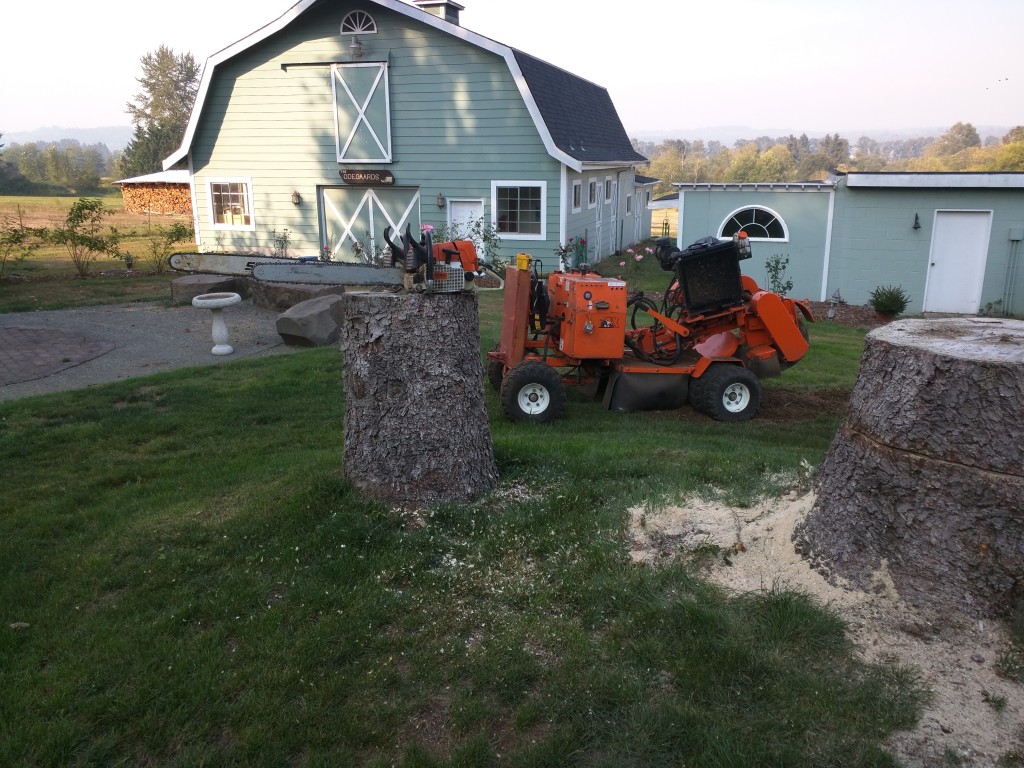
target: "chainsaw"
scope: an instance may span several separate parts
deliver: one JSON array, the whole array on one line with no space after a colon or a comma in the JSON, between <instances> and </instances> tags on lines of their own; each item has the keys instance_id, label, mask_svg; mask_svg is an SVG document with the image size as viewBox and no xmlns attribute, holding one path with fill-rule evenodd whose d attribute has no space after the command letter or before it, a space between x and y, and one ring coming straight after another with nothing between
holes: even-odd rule
<instances>
[{"instance_id":1,"label":"chainsaw","mask_svg":"<svg viewBox=\"0 0 1024 768\"><path fill-rule=\"evenodd\" d=\"M494 270L490 265L481 262L471 241L460 240L434 244L428 231L420 242L412 236L409 227L397 243L392 238L393 231L389 226L384 233L391 257L389 266L377 266L359 263L320 261L314 257L301 257L297 259L224 254L177 253L170 257L170 266L177 271L192 273L249 276L265 282L348 285L383 286L429 293L456 293L464 290L484 268Z\"/></svg>"}]
</instances>

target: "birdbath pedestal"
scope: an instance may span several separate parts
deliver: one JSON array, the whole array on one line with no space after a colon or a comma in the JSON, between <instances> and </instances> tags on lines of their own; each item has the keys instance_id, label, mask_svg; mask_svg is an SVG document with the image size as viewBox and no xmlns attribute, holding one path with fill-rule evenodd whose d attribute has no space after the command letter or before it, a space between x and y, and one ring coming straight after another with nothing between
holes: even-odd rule
<instances>
[{"instance_id":1,"label":"birdbath pedestal","mask_svg":"<svg viewBox=\"0 0 1024 768\"><path fill-rule=\"evenodd\" d=\"M194 307L208 309L212 312L212 338L215 346L211 349L213 355L227 355L233 352L233 348L228 342L228 332L223 315L223 308L241 303L241 296L236 293L223 292L217 293L202 294L193 298L192 303Z\"/></svg>"}]
</instances>

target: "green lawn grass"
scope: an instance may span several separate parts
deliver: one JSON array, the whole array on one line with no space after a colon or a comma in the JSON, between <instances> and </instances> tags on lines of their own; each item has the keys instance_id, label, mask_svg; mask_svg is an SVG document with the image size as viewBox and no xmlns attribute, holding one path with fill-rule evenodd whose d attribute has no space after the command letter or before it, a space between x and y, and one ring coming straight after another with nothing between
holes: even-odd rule
<instances>
[{"instance_id":1,"label":"green lawn grass","mask_svg":"<svg viewBox=\"0 0 1024 768\"><path fill-rule=\"evenodd\" d=\"M773 590L735 597L702 581L685 561L644 568L630 563L625 528L627 507L701 493L745 505L792 477L800 461L821 462L838 419L810 412L801 420L727 425L676 413L614 414L573 393L565 417L552 425L510 425L489 389L487 403L502 487L477 503L407 511L368 501L355 492L341 472L343 403L338 350L331 348L165 374L0 405L0 599L4 620L0 628L0 765L618 766L893 766L880 744L887 733L914 723L923 695L909 670L859 662L835 613L802 595ZM797 387L849 386L855 372L862 332L814 325L810 356L778 381ZM501 295L481 294L481 349L497 340Z\"/></svg>"},{"instance_id":2,"label":"green lawn grass","mask_svg":"<svg viewBox=\"0 0 1024 768\"><path fill-rule=\"evenodd\" d=\"M139 273L130 276L123 274L100 274L83 279L69 274L59 280L0 281L0 313L63 309L102 304L140 302L171 302L170 281L182 275L178 273L168 272L163 274Z\"/></svg>"}]
</instances>

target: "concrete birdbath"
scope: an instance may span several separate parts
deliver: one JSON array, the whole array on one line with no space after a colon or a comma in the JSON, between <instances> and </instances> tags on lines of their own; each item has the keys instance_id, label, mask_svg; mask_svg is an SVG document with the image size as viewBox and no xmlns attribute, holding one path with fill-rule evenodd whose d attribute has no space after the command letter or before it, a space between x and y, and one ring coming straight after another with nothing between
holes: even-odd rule
<instances>
[{"instance_id":1,"label":"concrete birdbath","mask_svg":"<svg viewBox=\"0 0 1024 768\"><path fill-rule=\"evenodd\" d=\"M215 346L211 349L213 355L227 355L233 353L234 349L228 342L228 332L223 315L223 309L241 302L241 296L236 293L222 292L216 293L203 294L193 298L192 303L194 307L211 310L212 319L212 338Z\"/></svg>"}]
</instances>

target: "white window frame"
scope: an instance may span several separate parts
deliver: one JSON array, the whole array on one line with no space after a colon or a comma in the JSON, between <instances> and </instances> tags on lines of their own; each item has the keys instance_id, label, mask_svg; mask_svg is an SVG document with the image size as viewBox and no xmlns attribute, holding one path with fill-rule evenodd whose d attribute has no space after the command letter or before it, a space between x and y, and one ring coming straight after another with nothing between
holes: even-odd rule
<instances>
[{"instance_id":1,"label":"white window frame","mask_svg":"<svg viewBox=\"0 0 1024 768\"><path fill-rule=\"evenodd\" d=\"M491 185L491 213L497 225L497 219L499 212L497 193L498 188L509 187L519 188L532 187L540 189L540 234L513 232L497 232L498 238L512 240L533 240L542 241L547 239L547 182L542 180L492 180Z\"/></svg>"},{"instance_id":2,"label":"white window frame","mask_svg":"<svg viewBox=\"0 0 1024 768\"><path fill-rule=\"evenodd\" d=\"M604 196L606 204L610 204L613 196L613 185L614 177L610 176L606 176L604 182Z\"/></svg>"},{"instance_id":3,"label":"white window frame","mask_svg":"<svg viewBox=\"0 0 1024 768\"><path fill-rule=\"evenodd\" d=\"M632 216L633 210L633 195L628 193L625 197L625 216Z\"/></svg>"},{"instance_id":4,"label":"white window frame","mask_svg":"<svg viewBox=\"0 0 1024 768\"><path fill-rule=\"evenodd\" d=\"M719 239L727 239L732 236L724 236L722 234L726 224L738 214L753 209L763 211L773 216L779 223L783 230L783 238L749 236L750 241L755 242L772 242L777 243L790 241L790 235L788 227L785 221L777 211L766 206L757 204L746 204L734 210L724 217L717 229L716 237Z\"/></svg>"},{"instance_id":5,"label":"white window frame","mask_svg":"<svg viewBox=\"0 0 1024 768\"><path fill-rule=\"evenodd\" d=\"M582 180L577 179L572 181L571 196L571 213L580 213L582 209Z\"/></svg>"},{"instance_id":6,"label":"white window frame","mask_svg":"<svg viewBox=\"0 0 1024 768\"><path fill-rule=\"evenodd\" d=\"M597 205L597 201L598 197L597 192L597 187L598 181L595 179L588 179L588 209L594 209Z\"/></svg>"},{"instance_id":7,"label":"white window frame","mask_svg":"<svg viewBox=\"0 0 1024 768\"><path fill-rule=\"evenodd\" d=\"M251 177L209 177L206 181L207 203L209 218L212 228L216 230L241 231L255 231L255 223L256 219L253 201L253 190ZM217 223L214 207L214 193L212 187L217 184L240 184L244 186L246 203L249 219L249 224Z\"/></svg>"}]
</instances>

